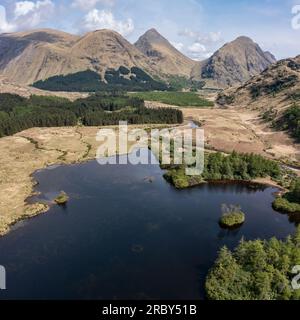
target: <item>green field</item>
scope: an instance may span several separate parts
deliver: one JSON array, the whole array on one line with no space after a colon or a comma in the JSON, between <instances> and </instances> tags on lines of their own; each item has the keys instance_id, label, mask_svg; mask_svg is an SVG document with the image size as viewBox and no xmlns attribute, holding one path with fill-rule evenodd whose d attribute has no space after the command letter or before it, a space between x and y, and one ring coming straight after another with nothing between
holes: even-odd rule
<instances>
[{"instance_id":1,"label":"green field","mask_svg":"<svg viewBox=\"0 0 300 320\"><path fill-rule=\"evenodd\" d=\"M156 101L167 104L182 107L213 107L214 103L206 99L199 96L198 94L190 92L141 92L137 93L132 93L133 96L138 97L146 101Z\"/></svg>"}]
</instances>

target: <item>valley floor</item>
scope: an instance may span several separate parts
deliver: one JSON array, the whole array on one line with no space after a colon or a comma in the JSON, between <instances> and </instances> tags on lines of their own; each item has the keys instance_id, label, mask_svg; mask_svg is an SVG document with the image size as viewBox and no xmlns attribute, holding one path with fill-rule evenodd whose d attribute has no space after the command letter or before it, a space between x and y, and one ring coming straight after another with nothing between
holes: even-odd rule
<instances>
[{"instance_id":1,"label":"valley floor","mask_svg":"<svg viewBox=\"0 0 300 320\"><path fill-rule=\"evenodd\" d=\"M35 182L31 175L37 170L55 164L62 163L69 164L94 159L99 144L96 140L97 127L69 127L67 128L35 128L24 131L12 136L0 139L0 235L7 233L11 225L20 220L47 211L48 207L42 204L30 204L25 200L32 195ZM269 158L280 160L287 163L300 163L300 145L294 143L284 132L274 132L261 123L256 112L233 109L207 109L183 108L185 118L202 123L205 133L206 144L209 149L227 152L235 151L240 152L251 152L260 154Z\"/></svg>"},{"instance_id":2,"label":"valley floor","mask_svg":"<svg viewBox=\"0 0 300 320\"><path fill-rule=\"evenodd\" d=\"M201 126L205 131L205 138L206 148L218 151L231 152L234 150L241 153L255 153L273 159L278 160L291 165L300 166L300 144L295 142L286 132L273 131L268 125L261 120L259 112L237 107L225 109L219 108L181 108L185 119L189 119L201 124ZM150 108L156 108L169 107L171 106L158 102L150 101L145 104ZM216 96L211 97L212 101Z\"/></svg>"},{"instance_id":3,"label":"valley floor","mask_svg":"<svg viewBox=\"0 0 300 320\"><path fill-rule=\"evenodd\" d=\"M185 118L189 118L202 123L202 127L205 131L205 139L207 148L220 151L228 152L235 151L243 153L256 153L266 157L282 161L291 164L300 164L300 144L295 143L285 132L276 132L267 127L259 118L259 113L253 111L232 109L182 109Z\"/></svg>"}]
</instances>

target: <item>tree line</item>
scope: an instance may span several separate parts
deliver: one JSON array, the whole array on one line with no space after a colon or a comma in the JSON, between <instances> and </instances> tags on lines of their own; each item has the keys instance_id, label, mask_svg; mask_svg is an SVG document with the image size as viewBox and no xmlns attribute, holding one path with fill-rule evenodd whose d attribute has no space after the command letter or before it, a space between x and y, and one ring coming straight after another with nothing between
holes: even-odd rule
<instances>
[{"instance_id":1,"label":"tree line","mask_svg":"<svg viewBox=\"0 0 300 320\"><path fill-rule=\"evenodd\" d=\"M237 152L233 152L229 155L225 155L219 152L206 154L204 164L204 169L202 175L196 176L187 176L185 172L186 165L180 165L178 166L174 165L166 166L162 165L162 168L166 169L167 171L164 176L166 180L173 184L176 188L181 189L197 185L207 181L214 181L239 180L250 181L257 178L270 176L275 179L279 178L281 174L281 170L279 164L274 161L266 159L260 155L252 154L238 154Z\"/></svg>"},{"instance_id":2,"label":"tree line","mask_svg":"<svg viewBox=\"0 0 300 320\"><path fill-rule=\"evenodd\" d=\"M228 156L218 152L209 154L205 162L205 167L203 177L206 180L251 180L260 177L265 177L269 176L273 178L278 178L281 173L281 169L277 162L267 159L259 155L255 154L240 154L234 151Z\"/></svg>"},{"instance_id":3,"label":"tree line","mask_svg":"<svg viewBox=\"0 0 300 320\"><path fill-rule=\"evenodd\" d=\"M144 105L144 101L135 97L131 97L115 92L113 93L107 93L95 94L88 97L76 100L72 102L65 98L38 96L32 96L28 99L14 94L0 94L0 137L11 135L32 127L49 127L72 126L80 124L88 126L113 125L117 124L121 121L127 121L131 124L161 124L165 123L170 124L175 124L183 122L183 116L181 110L171 109L147 109Z\"/></svg>"},{"instance_id":4,"label":"tree line","mask_svg":"<svg viewBox=\"0 0 300 320\"><path fill-rule=\"evenodd\" d=\"M237 248L232 253L226 246L221 250L217 259L206 280L206 291L208 299L215 300L300 300L300 290L294 290L291 285L292 279L296 276L292 272L293 268L300 264L300 227L298 227L294 235L289 237L284 241L273 238L270 240L241 241Z\"/></svg>"}]
</instances>

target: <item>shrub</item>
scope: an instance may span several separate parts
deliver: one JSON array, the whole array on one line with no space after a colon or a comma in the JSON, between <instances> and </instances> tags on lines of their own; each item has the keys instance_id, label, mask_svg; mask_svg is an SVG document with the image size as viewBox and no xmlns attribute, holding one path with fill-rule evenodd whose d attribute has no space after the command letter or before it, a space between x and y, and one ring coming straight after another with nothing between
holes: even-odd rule
<instances>
[{"instance_id":1,"label":"shrub","mask_svg":"<svg viewBox=\"0 0 300 320\"><path fill-rule=\"evenodd\" d=\"M277 211L287 213L300 213L300 204L289 202L286 198L282 197L277 197L275 201L273 203L273 208Z\"/></svg>"},{"instance_id":2,"label":"shrub","mask_svg":"<svg viewBox=\"0 0 300 320\"><path fill-rule=\"evenodd\" d=\"M69 201L69 197L68 196L63 190L55 199L54 201L59 205L63 205L67 203Z\"/></svg>"},{"instance_id":3,"label":"shrub","mask_svg":"<svg viewBox=\"0 0 300 320\"><path fill-rule=\"evenodd\" d=\"M298 140L300 141L300 106L296 104L295 104L289 108L284 112L282 116L275 124L279 129L285 130L289 131L290 134Z\"/></svg>"},{"instance_id":4,"label":"shrub","mask_svg":"<svg viewBox=\"0 0 300 320\"><path fill-rule=\"evenodd\" d=\"M252 98L255 99L259 97L259 96L272 94L274 95L280 92L284 89L293 87L298 80L298 79L297 75L291 75L287 76L283 75L284 76L280 76L270 83L262 83L254 84L249 88Z\"/></svg>"},{"instance_id":5,"label":"shrub","mask_svg":"<svg viewBox=\"0 0 300 320\"><path fill-rule=\"evenodd\" d=\"M169 170L168 172L164 174L164 178L174 186L175 188L179 189L183 189L195 186L200 184L204 182L201 176L195 177L186 175L185 172L185 168L183 167L179 167L181 168Z\"/></svg>"},{"instance_id":6,"label":"shrub","mask_svg":"<svg viewBox=\"0 0 300 320\"><path fill-rule=\"evenodd\" d=\"M222 106L230 105L234 103L235 99L235 96L233 95L229 95L225 94L222 92L223 93L219 93L217 97L217 103L221 105Z\"/></svg>"},{"instance_id":7,"label":"shrub","mask_svg":"<svg viewBox=\"0 0 300 320\"><path fill-rule=\"evenodd\" d=\"M289 192L285 194L281 197L277 197L273 203L273 208L277 211L283 212L286 213L300 213L300 179L295 179L291 184Z\"/></svg>"}]
</instances>

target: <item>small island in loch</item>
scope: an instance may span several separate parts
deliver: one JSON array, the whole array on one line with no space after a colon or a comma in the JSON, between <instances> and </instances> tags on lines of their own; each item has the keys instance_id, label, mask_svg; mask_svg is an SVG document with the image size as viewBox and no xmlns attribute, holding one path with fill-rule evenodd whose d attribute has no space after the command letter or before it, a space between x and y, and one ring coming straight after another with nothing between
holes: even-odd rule
<instances>
[{"instance_id":1,"label":"small island in loch","mask_svg":"<svg viewBox=\"0 0 300 320\"><path fill-rule=\"evenodd\" d=\"M69 201L69 197L64 191L60 191L62 192L54 199L56 200L54 200L57 205L64 205Z\"/></svg>"},{"instance_id":2,"label":"small island in loch","mask_svg":"<svg viewBox=\"0 0 300 320\"><path fill-rule=\"evenodd\" d=\"M235 228L241 226L245 221L245 214L242 212L240 207L232 205L228 206L224 204L222 207L223 214L219 221L220 226L224 228Z\"/></svg>"}]
</instances>

